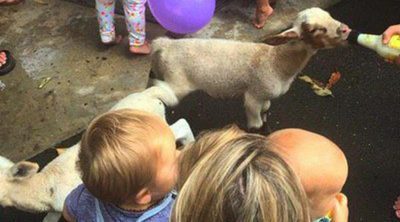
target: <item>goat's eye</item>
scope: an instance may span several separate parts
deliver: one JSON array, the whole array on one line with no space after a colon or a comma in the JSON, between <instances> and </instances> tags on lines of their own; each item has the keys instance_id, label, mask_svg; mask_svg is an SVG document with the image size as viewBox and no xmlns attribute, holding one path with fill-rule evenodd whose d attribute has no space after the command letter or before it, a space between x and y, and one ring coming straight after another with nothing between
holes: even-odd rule
<instances>
[{"instance_id":1,"label":"goat's eye","mask_svg":"<svg viewBox=\"0 0 400 222\"><path fill-rule=\"evenodd\" d=\"M318 31L323 33L327 33L327 28L323 27L321 28L314 28L310 30L310 33L314 34L314 33Z\"/></svg>"},{"instance_id":2,"label":"goat's eye","mask_svg":"<svg viewBox=\"0 0 400 222\"><path fill-rule=\"evenodd\" d=\"M25 168L18 168L17 172L15 176L24 176L27 172Z\"/></svg>"}]
</instances>

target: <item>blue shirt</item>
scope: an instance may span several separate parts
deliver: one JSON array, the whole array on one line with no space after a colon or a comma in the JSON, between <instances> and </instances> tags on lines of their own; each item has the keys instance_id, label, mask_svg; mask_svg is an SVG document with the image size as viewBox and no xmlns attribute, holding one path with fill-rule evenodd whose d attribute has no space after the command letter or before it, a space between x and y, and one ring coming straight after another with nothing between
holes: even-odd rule
<instances>
[{"instance_id":1,"label":"blue shirt","mask_svg":"<svg viewBox=\"0 0 400 222\"><path fill-rule=\"evenodd\" d=\"M68 213L78 222L127 222L125 221L134 222L142 221L151 222L168 222L174 201L170 194L156 206L154 206L146 211L138 213L139 212L132 212L124 210L114 205L115 204L104 203L98 200L87 190L83 184L81 184L68 195L65 202Z\"/></svg>"}]
</instances>

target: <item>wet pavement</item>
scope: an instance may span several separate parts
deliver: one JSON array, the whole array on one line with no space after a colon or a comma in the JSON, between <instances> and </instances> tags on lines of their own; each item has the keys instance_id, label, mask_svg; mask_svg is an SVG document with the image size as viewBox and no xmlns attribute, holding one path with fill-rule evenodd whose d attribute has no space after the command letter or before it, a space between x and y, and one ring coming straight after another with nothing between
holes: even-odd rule
<instances>
[{"instance_id":1,"label":"wet pavement","mask_svg":"<svg viewBox=\"0 0 400 222\"><path fill-rule=\"evenodd\" d=\"M105 47L99 42L96 14L95 9L60 0L32 0L16 6L0 8L0 47L12 51L17 61L17 67L8 75L0 77L0 154L14 161L28 158L82 131L95 116L106 111L120 99L131 93L142 90L146 87L150 68L150 56L135 56L128 53L127 36L121 44L111 47ZM243 7L243 0L234 0L224 1L218 0L219 9L208 26L188 37L211 38L224 38L251 41L256 41L269 33L284 29L298 11L311 6L327 7L340 0L285 0L277 3L275 12L263 30L253 28L251 22L253 18L255 5L251 4L247 7ZM165 35L166 31L156 23L147 22L147 36L149 40ZM126 36L124 17L116 16L116 28L119 33ZM222 8L220 2L226 3ZM44 80L50 80L45 84Z\"/></svg>"},{"instance_id":2,"label":"wet pavement","mask_svg":"<svg viewBox=\"0 0 400 222\"><path fill-rule=\"evenodd\" d=\"M331 73L337 69L342 73L342 78L333 88L334 97L319 97L314 94L307 84L301 81L295 81L292 87L287 94L273 101L269 114L268 124L261 133L265 134L284 128L301 128L320 133L332 139L343 149L349 162L350 171L348 180L343 191L349 197L350 221L384 222L397 221L392 208L393 202L400 193L400 181L399 168L400 153L399 149L400 139L400 67L385 63L372 52L357 45L344 48L321 51L314 57L302 73L323 81L327 81ZM187 119L196 133L204 130L221 127L233 123L245 127L245 118L243 106L241 100L215 100L202 93L194 93L183 100L176 109L169 109L168 120L172 121L182 117ZM383 32L388 25L400 23L400 1L392 0L383 1L361 0L349 0L338 4L330 9L333 16L359 31L378 34ZM10 209L0 210L0 221L39 221L40 216L34 218L29 215L16 214Z\"/></svg>"}]
</instances>

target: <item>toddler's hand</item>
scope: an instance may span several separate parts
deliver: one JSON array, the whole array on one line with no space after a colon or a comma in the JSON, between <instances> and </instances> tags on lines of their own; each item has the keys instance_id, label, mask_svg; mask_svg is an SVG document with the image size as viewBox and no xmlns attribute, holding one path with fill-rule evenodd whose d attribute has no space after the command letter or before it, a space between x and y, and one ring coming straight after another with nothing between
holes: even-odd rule
<instances>
[{"instance_id":1,"label":"toddler's hand","mask_svg":"<svg viewBox=\"0 0 400 222\"><path fill-rule=\"evenodd\" d=\"M341 193L336 196L335 206L332 213L332 222L348 222L348 217L349 213L348 206L347 207L348 203L347 197L343 194Z\"/></svg>"},{"instance_id":2,"label":"toddler's hand","mask_svg":"<svg viewBox=\"0 0 400 222\"><path fill-rule=\"evenodd\" d=\"M398 34L396 35L400 35L400 24L396 25L393 25L387 28L383 34L382 41L384 44L388 44L392 36ZM387 62L393 63L393 62L397 64L398 65L400 65L400 57L399 57L393 61L389 61Z\"/></svg>"}]
</instances>

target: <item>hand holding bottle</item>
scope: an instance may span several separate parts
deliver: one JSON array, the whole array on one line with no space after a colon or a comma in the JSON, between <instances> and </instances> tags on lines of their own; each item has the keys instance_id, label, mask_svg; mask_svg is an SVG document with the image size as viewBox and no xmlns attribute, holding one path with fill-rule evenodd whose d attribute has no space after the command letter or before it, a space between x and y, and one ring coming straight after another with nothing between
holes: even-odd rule
<instances>
[{"instance_id":1,"label":"hand holding bottle","mask_svg":"<svg viewBox=\"0 0 400 222\"><path fill-rule=\"evenodd\" d=\"M356 30L351 30L350 35L349 33L348 39L350 43L357 44L370 49L374 51L379 55L385 59L386 61L395 62L400 59L400 36L394 32L389 36L387 32L384 39L383 35L368 34L364 33L360 33ZM386 45L384 41L388 43ZM400 61L399 62L400 65Z\"/></svg>"},{"instance_id":2,"label":"hand holding bottle","mask_svg":"<svg viewBox=\"0 0 400 222\"><path fill-rule=\"evenodd\" d=\"M400 24L396 25L393 25L387 28L385 32L384 32L382 36L382 40L383 44L388 44L390 40L393 35L400 35ZM396 61L388 60L386 61L390 62L394 62L398 65L400 65L400 57L398 57L394 60Z\"/></svg>"}]
</instances>

